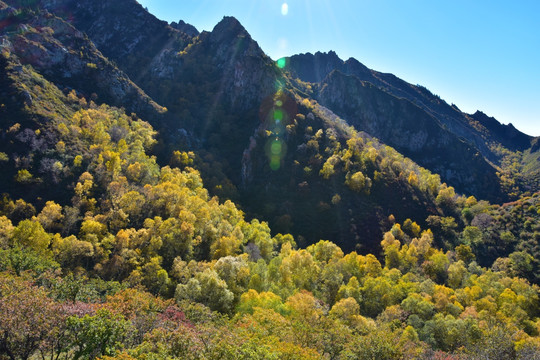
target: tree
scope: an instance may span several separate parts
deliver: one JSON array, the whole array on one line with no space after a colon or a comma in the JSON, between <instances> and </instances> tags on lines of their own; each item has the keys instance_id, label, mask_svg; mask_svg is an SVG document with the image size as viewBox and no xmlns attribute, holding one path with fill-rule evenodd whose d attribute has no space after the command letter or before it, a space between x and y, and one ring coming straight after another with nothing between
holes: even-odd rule
<instances>
[{"instance_id":1,"label":"tree","mask_svg":"<svg viewBox=\"0 0 540 360\"><path fill-rule=\"evenodd\" d=\"M449 212L449 214L453 213L456 207L456 200L457 196L453 187L449 187L443 184L440 189L438 194L435 200L436 204L442 208L445 212Z\"/></svg>"},{"instance_id":2,"label":"tree","mask_svg":"<svg viewBox=\"0 0 540 360\"><path fill-rule=\"evenodd\" d=\"M401 245L400 241L396 239L392 232L387 232L384 234L384 238L381 243L385 256L385 263L386 267L391 268L399 268L400 262L399 253L400 245Z\"/></svg>"},{"instance_id":3,"label":"tree","mask_svg":"<svg viewBox=\"0 0 540 360\"><path fill-rule=\"evenodd\" d=\"M37 217L37 219L47 231L59 231L61 228L61 222L64 217L62 213L62 207L53 201L48 201L45 206Z\"/></svg>"},{"instance_id":4,"label":"tree","mask_svg":"<svg viewBox=\"0 0 540 360\"><path fill-rule=\"evenodd\" d=\"M293 331L293 335L295 342L303 346L313 346L317 336L317 332L323 313L318 301L310 292L303 290L288 298L286 304L287 308L291 311L291 316Z\"/></svg>"},{"instance_id":5,"label":"tree","mask_svg":"<svg viewBox=\"0 0 540 360\"><path fill-rule=\"evenodd\" d=\"M400 352L398 348L399 339L395 339L390 329L378 329L377 331L371 332L364 336L356 336L347 346L343 358L347 359L370 360L374 359L381 360L391 360L400 358Z\"/></svg>"},{"instance_id":6,"label":"tree","mask_svg":"<svg viewBox=\"0 0 540 360\"><path fill-rule=\"evenodd\" d=\"M450 287L454 289L460 288L462 284L465 280L468 272L463 261L459 260L458 262L451 263L448 268L448 278L447 282Z\"/></svg>"},{"instance_id":7,"label":"tree","mask_svg":"<svg viewBox=\"0 0 540 360\"><path fill-rule=\"evenodd\" d=\"M9 244L9 241L12 237L12 235L14 228L11 221L5 216L0 216L0 249L4 249L8 248Z\"/></svg>"},{"instance_id":8,"label":"tree","mask_svg":"<svg viewBox=\"0 0 540 360\"><path fill-rule=\"evenodd\" d=\"M149 262L143 265L141 269L142 280L142 284L151 292L155 294L170 295L169 293L172 292L171 286L171 282L168 275L167 271L161 267L161 257L152 257Z\"/></svg>"},{"instance_id":9,"label":"tree","mask_svg":"<svg viewBox=\"0 0 540 360\"><path fill-rule=\"evenodd\" d=\"M447 276L447 269L449 265L449 261L447 256L441 250L437 250L422 264L423 272L427 275L433 280L440 284L445 283Z\"/></svg>"},{"instance_id":10,"label":"tree","mask_svg":"<svg viewBox=\"0 0 540 360\"><path fill-rule=\"evenodd\" d=\"M331 261L336 261L344 257L343 251L336 245L330 241L320 240L319 242L306 248L306 252L307 251L319 262L327 263Z\"/></svg>"},{"instance_id":11,"label":"tree","mask_svg":"<svg viewBox=\"0 0 540 360\"><path fill-rule=\"evenodd\" d=\"M354 298L358 304L362 302L362 298L360 285L356 277L352 276L346 286L342 285L338 291L337 295L336 300L344 299L350 297Z\"/></svg>"},{"instance_id":12,"label":"tree","mask_svg":"<svg viewBox=\"0 0 540 360\"><path fill-rule=\"evenodd\" d=\"M284 315L288 313L288 309L284 305L281 298L277 295L271 292L262 292L260 293L252 289L242 295L239 303L237 309L238 313L248 313L253 314L255 308L267 309L271 309L275 311L280 314Z\"/></svg>"},{"instance_id":13,"label":"tree","mask_svg":"<svg viewBox=\"0 0 540 360\"><path fill-rule=\"evenodd\" d=\"M528 277L533 269L533 263L534 259L531 255L524 251L518 252L517 251L512 253L509 257L510 261L510 266L512 273L516 276L524 277Z\"/></svg>"},{"instance_id":14,"label":"tree","mask_svg":"<svg viewBox=\"0 0 540 360\"><path fill-rule=\"evenodd\" d=\"M463 230L462 237L462 241L464 245L468 245L472 248L476 248L482 243L483 239L483 235L482 231L478 228L474 226L468 226Z\"/></svg>"},{"instance_id":15,"label":"tree","mask_svg":"<svg viewBox=\"0 0 540 360\"><path fill-rule=\"evenodd\" d=\"M91 258L94 254L94 248L92 244L86 241L79 240L74 236L72 235L66 238L63 238L59 236L54 236L52 244L52 248L55 259L64 266L73 268L82 264L83 260Z\"/></svg>"},{"instance_id":16,"label":"tree","mask_svg":"<svg viewBox=\"0 0 540 360\"><path fill-rule=\"evenodd\" d=\"M373 278L369 277L365 280L364 285L361 289L362 299L360 306L362 313L373 318L380 314L386 307L400 302L401 300L393 288L393 284L390 283L387 278L383 277Z\"/></svg>"},{"instance_id":17,"label":"tree","mask_svg":"<svg viewBox=\"0 0 540 360\"><path fill-rule=\"evenodd\" d=\"M428 320L434 315L435 311L435 306L429 301L427 299L416 293L412 293L405 299L401 303L401 307L410 314L414 314L418 316L423 320Z\"/></svg>"},{"instance_id":18,"label":"tree","mask_svg":"<svg viewBox=\"0 0 540 360\"><path fill-rule=\"evenodd\" d=\"M227 284L228 289L235 295L235 300L239 299L240 295L246 291L248 283L250 279L250 271L249 266L246 260L247 256L243 255L238 257L228 256L219 259L214 266L214 269L220 278L224 280Z\"/></svg>"},{"instance_id":19,"label":"tree","mask_svg":"<svg viewBox=\"0 0 540 360\"><path fill-rule=\"evenodd\" d=\"M202 303L210 308L210 309L226 313L231 311L234 299L234 294L229 290L225 281L219 278L218 274L214 270L208 269L203 272L197 274L195 278L190 279L187 284L179 284L176 289L175 297L178 302L184 299Z\"/></svg>"},{"instance_id":20,"label":"tree","mask_svg":"<svg viewBox=\"0 0 540 360\"><path fill-rule=\"evenodd\" d=\"M192 224L186 221L182 221L179 219L172 217L162 221L159 227L159 236L162 241L162 245L158 252L163 256L164 266L169 267L177 256L180 256L184 259L188 259L192 257L193 247L192 243L194 234L194 228Z\"/></svg>"},{"instance_id":21,"label":"tree","mask_svg":"<svg viewBox=\"0 0 540 360\"><path fill-rule=\"evenodd\" d=\"M458 260L462 260L466 265L475 259L475 255L474 255L470 246L462 244L456 247L455 250Z\"/></svg>"},{"instance_id":22,"label":"tree","mask_svg":"<svg viewBox=\"0 0 540 360\"><path fill-rule=\"evenodd\" d=\"M283 258L281 265L279 269L283 284L294 289L298 289L313 290L314 288L320 272L320 267L318 266L309 252L305 250L292 250L289 255Z\"/></svg>"},{"instance_id":23,"label":"tree","mask_svg":"<svg viewBox=\"0 0 540 360\"><path fill-rule=\"evenodd\" d=\"M284 242L291 241L294 245L294 239L289 235L282 235L278 234L275 238L271 238L270 229L267 222L260 222L256 219L254 219L250 222L241 221L240 224L243 235L243 243L246 244L252 243L256 245L262 258L268 261L272 258L275 245L280 241Z\"/></svg>"},{"instance_id":24,"label":"tree","mask_svg":"<svg viewBox=\"0 0 540 360\"><path fill-rule=\"evenodd\" d=\"M348 297L340 300L333 306L329 313L329 316L334 318L339 319L347 323L351 322L355 316L360 314L360 307L356 300L352 297Z\"/></svg>"},{"instance_id":25,"label":"tree","mask_svg":"<svg viewBox=\"0 0 540 360\"><path fill-rule=\"evenodd\" d=\"M51 241L51 236L47 233L39 222L30 220L23 220L14 228L12 235L12 244L19 245L31 249L41 255L45 255L49 253L49 245Z\"/></svg>"},{"instance_id":26,"label":"tree","mask_svg":"<svg viewBox=\"0 0 540 360\"><path fill-rule=\"evenodd\" d=\"M365 193L369 193L369 192L371 185L371 179L370 179L364 175L361 171L358 171L351 175L349 173L346 181L346 185L352 190L356 192L364 191Z\"/></svg>"},{"instance_id":27,"label":"tree","mask_svg":"<svg viewBox=\"0 0 540 360\"><path fill-rule=\"evenodd\" d=\"M59 305L47 296L47 292L20 278L0 274L0 353L5 355L12 360L18 359L25 360L29 358L40 348L46 347L48 341L57 336L64 322L64 316Z\"/></svg>"},{"instance_id":28,"label":"tree","mask_svg":"<svg viewBox=\"0 0 540 360\"><path fill-rule=\"evenodd\" d=\"M337 262L332 262L323 267L319 280L319 289L320 293L319 297L331 306L335 303L338 292L340 288L343 283L343 275L341 271L340 263L336 261Z\"/></svg>"},{"instance_id":29,"label":"tree","mask_svg":"<svg viewBox=\"0 0 540 360\"><path fill-rule=\"evenodd\" d=\"M73 353L73 360L84 359L92 359L106 355L110 356L115 354L117 349L119 349L123 346L122 342L128 332L129 322L119 315L116 315L105 309L99 309L94 316L86 315L82 317L72 316L67 319L67 326L72 337L71 346Z\"/></svg>"}]
</instances>

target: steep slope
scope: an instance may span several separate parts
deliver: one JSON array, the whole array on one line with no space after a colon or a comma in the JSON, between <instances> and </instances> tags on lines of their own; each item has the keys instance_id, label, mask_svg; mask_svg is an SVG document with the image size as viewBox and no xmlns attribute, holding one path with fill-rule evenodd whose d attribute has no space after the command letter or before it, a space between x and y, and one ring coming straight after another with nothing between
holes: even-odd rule
<instances>
[{"instance_id":1,"label":"steep slope","mask_svg":"<svg viewBox=\"0 0 540 360\"><path fill-rule=\"evenodd\" d=\"M259 101L274 89L276 72L269 73L265 67L274 68L272 59L268 58L238 21L230 17L226 17L209 33L204 31L201 35L190 25L183 23L169 25L150 14L134 0L123 0L112 2L106 2L62 0L41 0L41 5L51 11L67 19L77 28L87 34L104 55L112 60L155 99L169 107L174 105L187 87L193 86L194 70L201 88L218 85L218 97L224 97L245 110L255 101ZM166 81L166 85L155 85L157 79ZM211 99L218 104L222 99ZM188 100L201 101L200 97ZM238 93L242 89L241 100ZM215 83L218 78L221 84ZM193 64L198 60L201 64ZM181 28L187 29L184 33Z\"/></svg>"},{"instance_id":2,"label":"steep slope","mask_svg":"<svg viewBox=\"0 0 540 360\"><path fill-rule=\"evenodd\" d=\"M152 123L163 135L160 154L166 160L175 148L186 144L196 150L202 150L212 156L212 162L222 164L226 176L238 185L241 179L241 161L243 152L249 145L249 138L259 123L259 108L261 101L276 92L276 83L281 76L273 61L267 57L238 21L227 16L210 32L204 32L193 38L157 19L132 0L124 0L112 3L98 3L91 1L41 1L51 10L62 16L68 12L71 23L87 34L103 53L116 63L154 99L169 110L165 119ZM225 181L222 173L211 187Z\"/></svg>"},{"instance_id":3,"label":"steep slope","mask_svg":"<svg viewBox=\"0 0 540 360\"><path fill-rule=\"evenodd\" d=\"M402 222L411 217L424 227L430 218L456 218L455 227L461 230L460 210L464 199L456 195L453 188L441 184L439 176L421 167L367 133L357 131L341 118L309 97L309 91L288 77L260 48L236 19L227 16L210 32L203 32L193 37L150 16L134 0L124 0L111 4L42 0L48 11L37 8L28 13L37 18L69 16L70 27L89 35L84 41L100 43L97 55L106 54L129 75L137 78L137 84L150 96L169 110L163 116L147 118L159 133L156 151L160 164L170 163L182 167L195 163L200 169L211 193L238 200L248 216L269 221L276 232L292 232L304 244L316 243L321 238L336 241L346 249L378 250L382 235L394 221ZM474 152L439 126L433 126L428 115L406 100L396 98L354 78L351 84L374 95L374 101L395 102L391 110L416 111L423 124L432 132L456 148L458 157L470 157ZM14 171L25 170L37 176L39 165L13 162ZM126 44L134 44L133 52L147 57L139 63L124 58L130 51ZM57 84L59 76L49 72L37 62L36 68ZM89 102L90 98L72 93L73 102ZM463 170L449 157L445 160L456 173ZM24 99L24 89L17 80L11 80ZM385 118L378 105L373 105L373 114ZM85 86L97 86L95 78L88 77ZM402 143L404 150L414 152L406 138ZM468 164L483 170L483 162ZM12 69L17 61L15 57L7 68ZM336 72L336 79L350 80ZM196 154L182 153L177 150L194 151ZM140 26L137 17L149 26ZM433 141L428 149L438 149ZM24 100L17 109L24 111ZM62 43L69 44L71 34ZM125 11L118 14L120 3ZM322 87L317 93L326 94ZM30 127L26 134L37 129ZM461 181L468 178L453 177ZM384 138L385 132L376 135ZM411 117L404 122L411 124Z\"/></svg>"},{"instance_id":4,"label":"steep slope","mask_svg":"<svg viewBox=\"0 0 540 360\"><path fill-rule=\"evenodd\" d=\"M338 70L345 74L357 77L360 81L367 81L383 91L398 98L407 99L435 119L457 138L463 138L479 151L494 167L489 171L493 175L497 173L501 174L500 180L507 193L517 194L521 191L539 190L533 184L529 176L524 173L517 173L506 165L510 162L514 162L516 154L521 157L519 153L526 151L531 147L533 138L516 130L512 125L502 125L492 118L482 116L479 112L473 115L463 113L454 105L450 106L446 102L423 87L410 84L391 74L385 74L369 69L352 57L346 61L341 60L336 53L332 51L328 53L302 54L293 56L287 59L287 69L293 77L297 77L302 80L314 83L322 83L333 70ZM348 120L355 117L353 113L342 114ZM465 184L453 183L442 174L444 179L459 187ZM481 180L477 178L476 187L481 186ZM519 184L520 190L516 190L515 183Z\"/></svg>"},{"instance_id":5,"label":"steep slope","mask_svg":"<svg viewBox=\"0 0 540 360\"><path fill-rule=\"evenodd\" d=\"M495 169L487 163L474 147L458 138L446 129L434 118L406 99L395 97L377 88L369 82L363 82L355 76L349 76L335 70L325 78L316 96L321 103L346 119L355 128L364 131L386 143L430 170L441 175L444 180L455 186L458 191L474 195L485 199L500 200L502 196Z\"/></svg>"},{"instance_id":6,"label":"steep slope","mask_svg":"<svg viewBox=\"0 0 540 360\"><path fill-rule=\"evenodd\" d=\"M445 125L457 135L470 141L482 151L483 155L492 160L496 159L485 145L493 140L499 142L504 146L510 149L523 151L531 146L532 137L522 133L517 130L501 137L501 131L493 128L506 128L501 124L496 125L490 120L489 124L484 121L480 122L481 126L475 129L474 122L469 118L478 119L462 112L454 105L451 106L422 86L409 84L392 74L381 73L368 68L353 58L344 61L339 58L335 52L331 51L327 53L303 54L288 57L287 68L293 75L305 81L314 82L322 82L332 70L339 70L346 74L357 76L360 80L367 81L389 93L397 97L407 99L416 104Z\"/></svg>"},{"instance_id":7,"label":"steep slope","mask_svg":"<svg viewBox=\"0 0 540 360\"><path fill-rule=\"evenodd\" d=\"M70 101L59 101L58 99L67 98L65 94L38 74L29 66L24 66L17 62L14 57L8 58L3 54L0 58L0 81L1 89L0 94L1 136L0 151L2 155L2 175L0 179L0 185L5 195L15 198L21 198L39 205L38 198L53 199L60 201L67 201L66 186L65 178L71 176L65 170L63 165L50 155L57 152L58 137L47 129L56 117L68 117L72 115L75 107L79 106L79 99L72 94ZM75 155L69 154L72 162Z\"/></svg>"},{"instance_id":8,"label":"steep slope","mask_svg":"<svg viewBox=\"0 0 540 360\"><path fill-rule=\"evenodd\" d=\"M22 66L3 54L0 58L0 133L6 141L0 142L2 167L1 180L9 180L5 190L15 197L15 182L29 192L40 188L31 202L3 197L0 201L0 315L2 327L2 356L8 352L13 358L35 358L47 353L68 358L84 351L84 356L131 358L277 359L372 358L384 359L489 358L496 352L502 358L534 359L540 352L538 344L538 288L521 277L539 269L528 250L534 250L540 204L539 196L501 207L501 222L493 221L499 209L487 214L485 202L461 198L471 225L457 248L445 251L433 246L447 240L411 221L396 223L384 235L382 256L347 253L331 242L323 240L299 250L292 235L272 235L266 222L248 221L234 203L210 197L196 170L186 165L183 169L159 165L149 153L156 134L149 124L117 108L87 102L71 93L65 94L28 65ZM394 151L353 130L318 104L306 100L299 103L299 111L287 130L291 145L313 134L306 145L311 165L330 152L314 153L318 146L334 150L322 169L328 183L339 183L344 168L356 172L347 180L352 191L385 191L396 197L401 180L391 172L421 171L419 180L409 173L410 184L426 195L426 179L432 179L432 190L438 189L436 179ZM494 250L509 258L498 258L491 270L478 266L470 247L484 256ZM296 102L279 95L270 104L289 111ZM514 236L526 228L527 245L515 252ZM449 206L454 199L449 188L440 189L437 199ZM46 156L53 172L47 174L33 172ZM6 168L20 168L17 178L5 178ZM481 240L484 232L494 237L485 250ZM54 189L61 189L67 200L54 201ZM277 154L273 133L270 154ZM347 136L346 150L338 147ZM497 237L510 246L503 249ZM305 196L310 186L301 185ZM372 168L384 171L378 177ZM396 186L380 186L387 181Z\"/></svg>"},{"instance_id":9,"label":"steep slope","mask_svg":"<svg viewBox=\"0 0 540 360\"><path fill-rule=\"evenodd\" d=\"M435 215L444 212L434 203L441 184L439 178L364 133L358 133L335 115L315 102L306 100L293 102L286 93L276 95L269 120L253 135L250 148L245 154L243 162L244 185L241 201L250 214L269 221L272 228L279 232L289 232L297 236L300 244L310 244L320 239L331 239L347 250L355 249L364 252L378 247L377 240L391 223L389 219L394 217L400 221L413 214L415 219L421 223L430 215ZM418 180L409 182L409 177ZM281 108L274 104L285 104ZM276 122L275 117L284 119Z\"/></svg>"},{"instance_id":10,"label":"steep slope","mask_svg":"<svg viewBox=\"0 0 540 360\"><path fill-rule=\"evenodd\" d=\"M153 122L160 131L161 153L166 155L184 144L186 150L196 150L202 161L202 169L211 188L217 193L228 186L251 216L261 216L276 225L276 231L303 234L305 243L313 243L322 238L335 239L350 249L363 242L366 251L377 246L383 231L388 226L387 217L392 214L402 221L411 213L417 214L419 222L437 212L433 194L411 190L406 179L397 180L395 170L384 169L374 157L372 167L364 169L366 189L373 187L369 192L360 191L359 184L351 186L359 191L350 190L345 179L362 170L359 161L355 158L343 173L335 157L328 161L336 166L334 180L324 178L319 174L332 152L324 149L330 146L337 151L354 135L346 124L317 104L297 95L272 60L267 57L235 18L224 18L212 32L202 32L183 52L170 52L176 61L172 73L148 72L141 79L142 87L170 109L165 118ZM31 155L27 149L23 158L39 160L26 165L13 163L12 181L19 170L26 170L36 178L41 178L39 156ZM393 161L382 145L369 145L364 149L386 159L385 163L402 162L397 153L392 151ZM386 175L387 180L374 176L376 170ZM19 81L13 80L15 87L22 88ZM29 127L28 134L36 130L35 125ZM88 86L94 85L93 78L88 78ZM9 158L13 157L11 150L6 149ZM47 152L54 141L42 151ZM33 136L27 141L40 140ZM365 143L372 141L365 135Z\"/></svg>"},{"instance_id":11,"label":"steep slope","mask_svg":"<svg viewBox=\"0 0 540 360\"><path fill-rule=\"evenodd\" d=\"M148 73L164 76L168 76L175 62L163 65L163 58L174 59L174 55L186 47L193 36L169 26L166 22L159 20L144 9L137 1L131 0L105 1L77 0L40 0L41 6L63 18L68 20L77 28L87 34L94 43L103 53L106 57L112 60L137 83Z\"/></svg>"},{"instance_id":12,"label":"steep slope","mask_svg":"<svg viewBox=\"0 0 540 360\"><path fill-rule=\"evenodd\" d=\"M0 12L0 17L6 25L0 29L2 51L14 57L23 64L31 65L61 87L73 89L99 101L125 107L130 110L150 118L158 118L166 111L149 97L108 59L104 57L101 53L85 35L62 19L44 11L38 13L26 8L16 9L8 7Z\"/></svg>"},{"instance_id":13,"label":"steep slope","mask_svg":"<svg viewBox=\"0 0 540 360\"><path fill-rule=\"evenodd\" d=\"M0 202L0 358L27 359L44 358L169 359L461 359L466 358L539 359L539 290L540 270L540 193L500 206L458 195L435 175L368 134L359 131L299 90L280 71L260 50L237 21L227 17L210 33L199 34L181 54L170 54L179 85L166 82L168 76L148 75L147 85L173 106L178 93L186 97L165 117L150 117L161 133L129 111L92 101L92 96L57 82L104 91L126 75L114 67L97 67L101 77L84 74L86 85L58 73L59 64L54 62L55 46L66 46L68 63L78 58L105 61L86 38L77 56L72 42L80 38L72 28L57 40L58 24L50 30L32 26L52 15L36 8L26 12L0 3L0 25L14 25L19 31L6 30L0 39L0 188L3 193ZM249 219L234 203L210 195L196 169L197 154L179 151L176 133L184 133L185 148L236 164L225 171L238 173L242 204L251 212L273 221L275 231L292 231L303 236L272 234L267 223ZM427 129L441 139L445 136L426 114L406 100L396 98L350 76L334 72L329 77L370 99L367 113L380 119L402 108L417 115L421 126L415 128L408 117L401 120L415 133ZM175 150L169 166L161 163L150 152L158 140ZM538 142L521 154L525 163L538 156L540 146ZM27 57L26 49L41 51L42 58ZM152 77L165 84L152 88ZM364 256L346 249L372 252ZM343 248L320 237L341 242ZM99 80L114 75L107 83ZM113 102L124 98L112 95Z\"/></svg>"}]
</instances>

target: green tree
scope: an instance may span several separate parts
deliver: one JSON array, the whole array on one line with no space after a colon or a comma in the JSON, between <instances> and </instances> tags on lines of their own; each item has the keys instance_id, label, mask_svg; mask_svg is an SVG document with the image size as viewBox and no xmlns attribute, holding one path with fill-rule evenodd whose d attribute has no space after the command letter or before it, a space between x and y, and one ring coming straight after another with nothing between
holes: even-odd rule
<instances>
[{"instance_id":1,"label":"green tree","mask_svg":"<svg viewBox=\"0 0 540 360\"><path fill-rule=\"evenodd\" d=\"M67 319L67 326L71 335L71 346L73 353L72 360L85 359L94 359L98 357L115 354L117 349L123 348L123 342L130 326L129 322L119 315L116 315L105 309L99 309L94 316L86 315L82 317L72 316Z\"/></svg>"},{"instance_id":2,"label":"green tree","mask_svg":"<svg viewBox=\"0 0 540 360\"><path fill-rule=\"evenodd\" d=\"M179 284L176 289L175 297L178 302L185 299L201 303L209 307L210 309L226 313L231 312L234 300L234 294L229 290L225 281L219 278L218 274L214 270L208 269L203 272L197 273L196 277L189 280L187 284Z\"/></svg>"},{"instance_id":3,"label":"green tree","mask_svg":"<svg viewBox=\"0 0 540 360\"><path fill-rule=\"evenodd\" d=\"M51 236L47 233L39 222L30 220L22 220L15 228L12 233L12 238L11 242L15 245L19 245L30 249L41 255L46 255L50 253L49 248L51 241Z\"/></svg>"}]
</instances>

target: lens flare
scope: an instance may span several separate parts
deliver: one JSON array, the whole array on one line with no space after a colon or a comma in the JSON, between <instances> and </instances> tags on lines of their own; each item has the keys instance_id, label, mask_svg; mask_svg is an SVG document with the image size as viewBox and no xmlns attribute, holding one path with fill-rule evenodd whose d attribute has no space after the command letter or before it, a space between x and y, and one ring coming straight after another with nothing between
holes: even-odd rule
<instances>
[{"instance_id":1,"label":"lens flare","mask_svg":"<svg viewBox=\"0 0 540 360\"><path fill-rule=\"evenodd\" d=\"M286 58L281 58L279 59L278 59L276 63L277 63L278 68L282 69L283 68L286 66Z\"/></svg>"},{"instance_id":2,"label":"lens flare","mask_svg":"<svg viewBox=\"0 0 540 360\"><path fill-rule=\"evenodd\" d=\"M289 7L287 3L283 3L281 7L281 12L283 16L286 16L288 14L289 8Z\"/></svg>"},{"instance_id":3,"label":"lens flare","mask_svg":"<svg viewBox=\"0 0 540 360\"><path fill-rule=\"evenodd\" d=\"M259 133L267 139L264 147L269 166L272 171L279 171L284 165L284 160L287 154L287 127L293 123L295 114L297 114L296 101L281 90L277 90L274 94L269 96L262 101L259 111L259 115L261 122L261 126L266 131Z\"/></svg>"},{"instance_id":4,"label":"lens flare","mask_svg":"<svg viewBox=\"0 0 540 360\"><path fill-rule=\"evenodd\" d=\"M274 155L272 156L271 157L270 164L270 168L274 171L280 170L279 169L281 165L281 160L279 156Z\"/></svg>"},{"instance_id":5,"label":"lens flare","mask_svg":"<svg viewBox=\"0 0 540 360\"><path fill-rule=\"evenodd\" d=\"M281 154L282 150L282 146L281 142L277 139L273 142L272 143L270 148L272 156L277 155L275 156L279 156Z\"/></svg>"},{"instance_id":6,"label":"lens flare","mask_svg":"<svg viewBox=\"0 0 540 360\"><path fill-rule=\"evenodd\" d=\"M276 134L276 135L268 140L265 146L265 151L269 161L269 165L272 171L276 171L280 169L282 164L282 160L283 160L286 154L287 150L287 145L281 137Z\"/></svg>"},{"instance_id":7,"label":"lens flare","mask_svg":"<svg viewBox=\"0 0 540 360\"><path fill-rule=\"evenodd\" d=\"M284 117L283 111L280 109L276 109L274 112L274 120L277 121L281 122L283 119L283 115Z\"/></svg>"}]
</instances>

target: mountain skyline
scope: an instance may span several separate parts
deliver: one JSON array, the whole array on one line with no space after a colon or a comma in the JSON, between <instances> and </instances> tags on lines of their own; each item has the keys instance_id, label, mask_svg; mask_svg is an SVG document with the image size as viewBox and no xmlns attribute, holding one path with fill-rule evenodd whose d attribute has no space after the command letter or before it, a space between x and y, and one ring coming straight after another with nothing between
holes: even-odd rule
<instances>
[{"instance_id":1,"label":"mountain skyline","mask_svg":"<svg viewBox=\"0 0 540 360\"><path fill-rule=\"evenodd\" d=\"M0 261L0 359L70 359L145 360L152 359L317 360L376 359L385 360L540 359L540 137L532 137L479 111L469 115L424 87L372 69L352 58L343 60L333 51L271 59L237 18L225 15L208 31L200 31L180 19L170 23L158 19L135 0L0 0ZM294 13L294 6L280 5L280 17Z\"/></svg>"},{"instance_id":2,"label":"mountain skyline","mask_svg":"<svg viewBox=\"0 0 540 360\"><path fill-rule=\"evenodd\" d=\"M247 1L203 2L185 1L180 3L164 0L140 0L142 5L159 18L170 22L183 20L202 30L210 31L224 15L232 15L240 21L268 55L275 59L301 53L333 50L342 58L354 57L370 68L383 72L390 72L413 84L421 84L450 103L455 103L462 111L472 114L479 110L505 124L511 123L520 130L532 136L540 136L540 106L536 100L540 97L540 90L536 84L540 81L540 72L535 65L540 59L540 53L533 44L538 41L539 27L531 15L538 12L538 4L527 2L519 7L510 4L478 2L472 4L460 2L444 6L419 1L412 4L400 4L396 2L379 2L375 3L344 1L333 2L321 1L299 2L267 1L251 2ZM281 12L287 3L287 13Z\"/></svg>"},{"instance_id":3,"label":"mountain skyline","mask_svg":"<svg viewBox=\"0 0 540 360\"><path fill-rule=\"evenodd\" d=\"M287 58L284 68L269 57L235 17L224 17L211 31L201 33L183 22L167 24L146 11L134 0L106 3L42 0L47 10L61 17L47 20L54 28L43 27L40 18L7 19L15 22L30 21L22 34L8 31L7 51L66 89L72 88L84 96L140 114L158 131L160 144L155 150L159 163L167 164L175 150L193 151L200 159L195 161L211 194L240 203L249 217L267 220L274 231L301 236L309 243L321 239L331 239L345 246L357 246L357 228L362 227L363 243L376 245L386 227L389 214L402 222L413 213L422 226L430 215L445 214L437 199L443 181L454 188L448 191L500 203L538 190L538 141L480 113L470 116L451 106L421 86L414 86L392 75L371 70L356 60L343 61L333 52ZM31 174L42 171L39 163L24 165ZM9 183L21 166L14 160L11 176L4 178ZM278 158L271 156L276 141ZM271 112L273 104L284 109Z\"/></svg>"}]
</instances>

